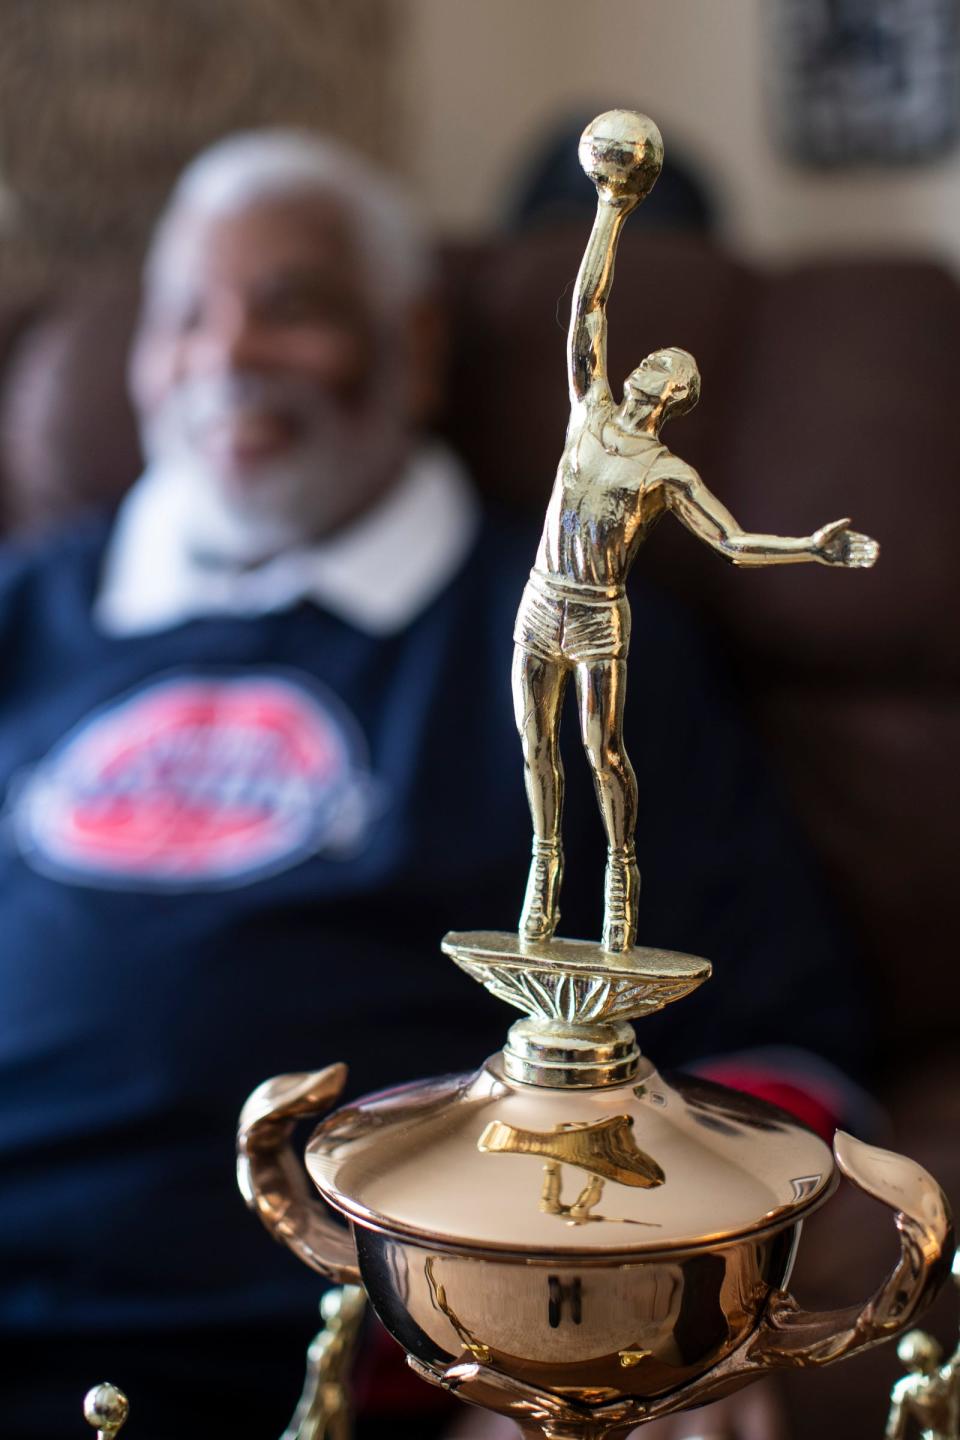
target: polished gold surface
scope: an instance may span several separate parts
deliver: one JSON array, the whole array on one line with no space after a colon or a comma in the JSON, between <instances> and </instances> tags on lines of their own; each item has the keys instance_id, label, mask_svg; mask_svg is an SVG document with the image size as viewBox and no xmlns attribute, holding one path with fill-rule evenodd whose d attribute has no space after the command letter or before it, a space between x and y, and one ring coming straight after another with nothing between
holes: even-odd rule
<instances>
[{"instance_id":1,"label":"polished gold surface","mask_svg":"<svg viewBox=\"0 0 960 1440\"><path fill-rule=\"evenodd\" d=\"M633 1028L626 1023L576 1024L567 1025L557 1021L526 1019L511 1026L501 1054L504 1073L511 1079L546 1088L571 1089L591 1089L622 1084L636 1077L641 1066L641 1056Z\"/></svg>"},{"instance_id":2,"label":"polished gold surface","mask_svg":"<svg viewBox=\"0 0 960 1440\"><path fill-rule=\"evenodd\" d=\"M663 154L659 134L647 118L619 110L600 117L586 130L578 153L598 193L597 216L577 280L568 343L571 418L536 561L516 619L513 691L534 832L533 858L518 935L450 933L442 947L467 973L525 1014L512 1027L503 1050L474 1074L424 1081L352 1103L326 1116L308 1143L305 1166L325 1200L350 1222L347 1231L309 1193L289 1145L295 1120L328 1111L343 1086L344 1067L273 1079L252 1095L241 1120L238 1173L245 1197L271 1231L316 1269L345 1281L360 1277L375 1308L420 1375L551 1440L620 1437L644 1421L720 1397L773 1368L824 1365L904 1331L943 1281L954 1238L949 1210L937 1183L917 1164L838 1133L833 1150L788 1116L763 1102L690 1077L664 1078L640 1052L630 1022L686 995L710 976L705 959L637 947L636 785L621 739L630 620L623 582L643 538L667 510L733 563L754 565L809 560L852 567L873 565L878 547L841 520L801 539L747 533L658 437L663 421L696 403L700 381L694 360L682 350L658 350L627 377L622 403L614 402L606 373L606 307L622 223L655 182ZM839 1173L892 1211L900 1259L868 1302L830 1313L805 1312L786 1290L803 1221L836 1185ZM555 939L563 861L560 834L563 780L557 749L561 699L571 672L608 846L602 943Z\"/></svg>"},{"instance_id":3,"label":"polished gold surface","mask_svg":"<svg viewBox=\"0 0 960 1440\"><path fill-rule=\"evenodd\" d=\"M97 1430L98 1440L113 1440L127 1420L129 1412L129 1403L125 1394L112 1384L105 1382L91 1388L85 1396L83 1407L84 1417L88 1424Z\"/></svg>"},{"instance_id":4,"label":"polished gold surface","mask_svg":"<svg viewBox=\"0 0 960 1440\"><path fill-rule=\"evenodd\" d=\"M714 1249L709 1255L621 1262L618 1266L592 1267L569 1260L532 1264L516 1260L479 1262L368 1232L357 1238L363 1265L381 1279L375 1303L383 1320L432 1380L475 1400L473 1385L479 1381L492 1392L490 1407L518 1419L513 1385L529 1386L545 1398L609 1421L605 1407L629 1401L631 1412L696 1381L732 1353L755 1331L757 1307L783 1283L791 1261L794 1235L780 1231L763 1243ZM444 1309L434 1305L424 1276L426 1268L444 1288ZM458 1366L476 1364L468 1385L455 1371ZM489 1358L477 1359L479 1346Z\"/></svg>"},{"instance_id":5,"label":"polished gold surface","mask_svg":"<svg viewBox=\"0 0 960 1440\"><path fill-rule=\"evenodd\" d=\"M915 1329L902 1337L897 1348L898 1357L908 1373L894 1384L884 1440L906 1440L911 1424L928 1440L960 1440L960 1343L944 1363L940 1345L930 1334ZM952 1271L955 1283L960 1287L960 1250L954 1256Z\"/></svg>"},{"instance_id":6,"label":"polished gold surface","mask_svg":"<svg viewBox=\"0 0 960 1440\"><path fill-rule=\"evenodd\" d=\"M297 1121L304 1116L317 1116L337 1102L348 1072L343 1064L334 1064L318 1072L280 1076L264 1082L250 1095L241 1112L237 1140L237 1180L242 1196L276 1240L288 1246L304 1263L326 1276L342 1283L357 1284L360 1279L353 1243L347 1230L333 1222L325 1208L316 1201L307 1183L302 1166L290 1143Z\"/></svg>"},{"instance_id":7,"label":"polished gold surface","mask_svg":"<svg viewBox=\"0 0 960 1440\"><path fill-rule=\"evenodd\" d=\"M302 1394L293 1416L280 1440L350 1440L352 1432L349 1390L349 1375L366 1308L365 1292L359 1286L347 1285L331 1289L322 1297L320 1309L324 1324L308 1348L306 1377Z\"/></svg>"},{"instance_id":8,"label":"polished gold surface","mask_svg":"<svg viewBox=\"0 0 960 1440\"><path fill-rule=\"evenodd\" d=\"M775 1107L690 1076L663 1077L647 1059L636 1079L622 1086L580 1090L554 1090L511 1080L496 1056L474 1075L424 1082L341 1107L318 1127L308 1143L305 1160L310 1175L329 1202L359 1223L471 1254L488 1251L548 1259L688 1251L777 1228L802 1217L829 1193L834 1169L830 1149L809 1130ZM544 1159L556 1161L606 1181L605 1214L580 1233L542 1207Z\"/></svg>"},{"instance_id":9,"label":"polished gold surface","mask_svg":"<svg viewBox=\"0 0 960 1440\"><path fill-rule=\"evenodd\" d=\"M605 1117L592 1123L569 1123L557 1125L548 1133L516 1128L500 1120L491 1121L478 1138L477 1147L482 1153L534 1155L552 1161L576 1166L601 1179L641 1188L651 1188L663 1184L665 1177L659 1164L638 1148L633 1135L633 1116L624 1114Z\"/></svg>"},{"instance_id":10,"label":"polished gold surface","mask_svg":"<svg viewBox=\"0 0 960 1440\"><path fill-rule=\"evenodd\" d=\"M559 939L543 944L506 932L449 932L441 942L444 952L495 995L534 1018L577 1024L590 1024L642 1017L688 994L712 975L710 961L683 953L640 947L615 955L590 942Z\"/></svg>"},{"instance_id":11,"label":"polished gold surface","mask_svg":"<svg viewBox=\"0 0 960 1440\"><path fill-rule=\"evenodd\" d=\"M592 942L556 939L548 943L529 940L518 934L495 932L449 932L441 943L445 953L493 994L527 1013L528 1020L512 1026L504 1053L505 1067L512 1078L547 1086L578 1087L620 1083L635 1074L641 1058L628 1019L642 1017L686 996L711 976L712 968L708 960L678 952L639 947L615 956Z\"/></svg>"},{"instance_id":12,"label":"polished gold surface","mask_svg":"<svg viewBox=\"0 0 960 1440\"><path fill-rule=\"evenodd\" d=\"M649 118L623 110L598 116L584 133L579 150L580 162L599 192L596 217L575 285L567 343L570 419L536 558L517 616L512 684L534 834L533 854L520 924L521 933L530 940L548 941L556 932L563 865L561 834L563 779L558 743L564 687L572 674L576 690L582 740L593 775L607 843L603 948L614 952L629 951L635 943L640 882L634 846L638 798L634 774L623 744L623 713L631 620L624 584L640 545L663 514L670 512L697 537L734 564L754 566L812 561L835 566L868 567L877 559L877 543L838 520L803 538L745 532L689 465L675 457L659 438L663 422L690 410L700 395L700 375L693 357L680 348L661 349L644 358L626 380L621 402L613 398L606 363L607 310L618 243L626 218L652 188L662 164L662 140Z\"/></svg>"},{"instance_id":13,"label":"polished gold surface","mask_svg":"<svg viewBox=\"0 0 960 1440\"><path fill-rule=\"evenodd\" d=\"M580 1225L592 1222L604 1223L609 1217L593 1213L603 1196L605 1181L594 1175L585 1184L571 1203L564 1203L562 1196L563 1176L562 1164L548 1160L543 1167L544 1177L540 1200L540 1209L546 1213L561 1216L571 1225Z\"/></svg>"},{"instance_id":14,"label":"polished gold surface","mask_svg":"<svg viewBox=\"0 0 960 1440\"><path fill-rule=\"evenodd\" d=\"M719 1398L774 1368L823 1366L878 1344L905 1327L933 1295L943 1277L952 1227L935 1182L913 1163L840 1134L836 1146L838 1165L853 1183L891 1208L900 1243L900 1260L868 1302L832 1313L807 1312L785 1291L800 1230L798 1222L739 1245L712 1244L701 1252L600 1266L558 1258L553 1263L503 1262L480 1265L465 1258L435 1254L429 1257L444 1281L447 1306L492 1359L482 1363L455 1349L459 1340L424 1300L417 1276L426 1262L427 1248L397 1241L375 1231L357 1232L361 1265L378 1283L377 1310L409 1350L415 1370L468 1400L503 1413L550 1436L619 1436L645 1421Z\"/></svg>"},{"instance_id":15,"label":"polished gold surface","mask_svg":"<svg viewBox=\"0 0 960 1440\"><path fill-rule=\"evenodd\" d=\"M485 1365L490 1363L492 1356L488 1347L476 1339L462 1323L456 1313L448 1303L444 1284L438 1281L436 1274L436 1258L430 1257L424 1262L423 1271L430 1293L432 1303L449 1321L454 1331L462 1343L465 1350L473 1360Z\"/></svg>"}]
</instances>

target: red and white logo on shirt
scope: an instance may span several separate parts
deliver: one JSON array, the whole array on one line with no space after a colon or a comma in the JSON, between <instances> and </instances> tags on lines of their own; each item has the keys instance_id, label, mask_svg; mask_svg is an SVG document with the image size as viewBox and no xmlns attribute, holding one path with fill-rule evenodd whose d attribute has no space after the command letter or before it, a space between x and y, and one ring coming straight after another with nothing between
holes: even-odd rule
<instances>
[{"instance_id":1,"label":"red and white logo on shirt","mask_svg":"<svg viewBox=\"0 0 960 1440\"><path fill-rule=\"evenodd\" d=\"M313 854L344 855L357 849L370 827L374 789L359 728L340 702L311 679L288 671L237 675L172 676L153 681L88 716L23 778L13 799L12 816L20 849L31 866L62 879L96 886L184 890L238 886L288 868Z\"/></svg>"}]
</instances>

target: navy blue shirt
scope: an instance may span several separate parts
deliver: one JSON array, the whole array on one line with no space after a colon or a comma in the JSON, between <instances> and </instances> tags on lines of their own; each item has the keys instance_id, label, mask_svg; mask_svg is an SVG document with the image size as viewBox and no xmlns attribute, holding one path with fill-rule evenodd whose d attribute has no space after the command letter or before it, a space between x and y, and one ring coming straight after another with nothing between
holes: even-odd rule
<instances>
[{"instance_id":1,"label":"navy blue shirt","mask_svg":"<svg viewBox=\"0 0 960 1440\"><path fill-rule=\"evenodd\" d=\"M198 620L149 636L110 638L91 619L107 531L98 525L5 556L0 584L0 786L5 794L0 854L0 1331L150 1333L311 1315L319 1280L276 1248L244 1207L233 1182L233 1129L246 1094L266 1076L348 1060L350 1095L446 1069L471 1069L500 1044L514 1015L443 958L437 945L446 928L516 928L531 834L509 688L512 623L536 537L490 520L458 578L400 635L368 636L311 603L262 617ZM807 859L700 639L661 596L636 588L626 736L640 786L641 942L708 954L716 977L694 997L638 1025L641 1045L663 1065L757 1043L799 1043L848 1063L852 997L844 958ZM572 704L565 720L567 873L562 933L599 935L604 843Z\"/></svg>"}]
</instances>

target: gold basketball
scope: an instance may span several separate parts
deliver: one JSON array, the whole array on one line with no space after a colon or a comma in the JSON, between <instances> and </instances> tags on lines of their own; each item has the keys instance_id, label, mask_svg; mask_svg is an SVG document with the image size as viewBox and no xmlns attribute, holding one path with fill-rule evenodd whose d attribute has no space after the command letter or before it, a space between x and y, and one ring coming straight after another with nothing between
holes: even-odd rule
<instances>
[{"instance_id":1,"label":"gold basketball","mask_svg":"<svg viewBox=\"0 0 960 1440\"><path fill-rule=\"evenodd\" d=\"M129 1408L129 1403L124 1393L108 1383L102 1383L89 1390L84 1399L84 1415L87 1423L104 1434L113 1434L121 1428L126 1420Z\"/></svg>"},{"instance_id":2,"label":"gold basketball","mask_svg":"<svg viewBox=\"0 0 960 1440\"><path fill-rule=\"evenodd\" d=\"M578 154L582 168L599 189L618 196L631 196L638 200L645 198L653 186L661 170L663 159L663 143L659 129L653 121L638 112L623 110L613 110L601 114L586 127L579 143Z\"/></svg>"}]
</instances>

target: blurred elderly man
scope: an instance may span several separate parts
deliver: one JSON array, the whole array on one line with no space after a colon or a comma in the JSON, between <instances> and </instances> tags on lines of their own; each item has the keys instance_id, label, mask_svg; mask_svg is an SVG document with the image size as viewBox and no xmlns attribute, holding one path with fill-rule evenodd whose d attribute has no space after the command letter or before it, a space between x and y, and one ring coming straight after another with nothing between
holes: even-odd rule
<instances>
[{"instance_id":1,"label":"blurred elderly man","mask_svg":"<svg viewBox=\"0 0 960 1440\"><path fill-rule=\"evenodd\" d=\"M146 265L142 314L129 369L148 464L112 523L87 524L4 556L0 588L4 702L0 717L0 781L7 800L0 863L0 1157L0 1336L5 1362L0 1405L10 1435L66 1440L85 1386L108 1375L132 1391L138 1440L184 1433L274 1435L296 1398L303 1345L315 1325L318 1279L272 1246L233 1190L233 1127L245 1095L265 1076L346 1058L354 1091L477 1063L500 1043L510 1017L437 953L445 928L515 926L527 857L527 820L509 693L512 620L528 564L530 536L482 512L458 461L428 433L438 390L439 335L429 253L404 202L357 158L303 134L265 133L224 140L186 170L159 225ZM649 703L627 715L644 809L644 941L711 954L719 972L708 993L646 1024L644 1040L663 1062L761 1042L815 1042L825 1054L849 1051L843 971L817 891L716 675L683 622L641 587ZM594 860L582 868L570 852L564 929L587 936L600 928L590 877L601 840L588 784L575 775L568 790L568 828ZM683 769L660 763L667 750L685 755Z\"/></svg>"}]
</instances>

